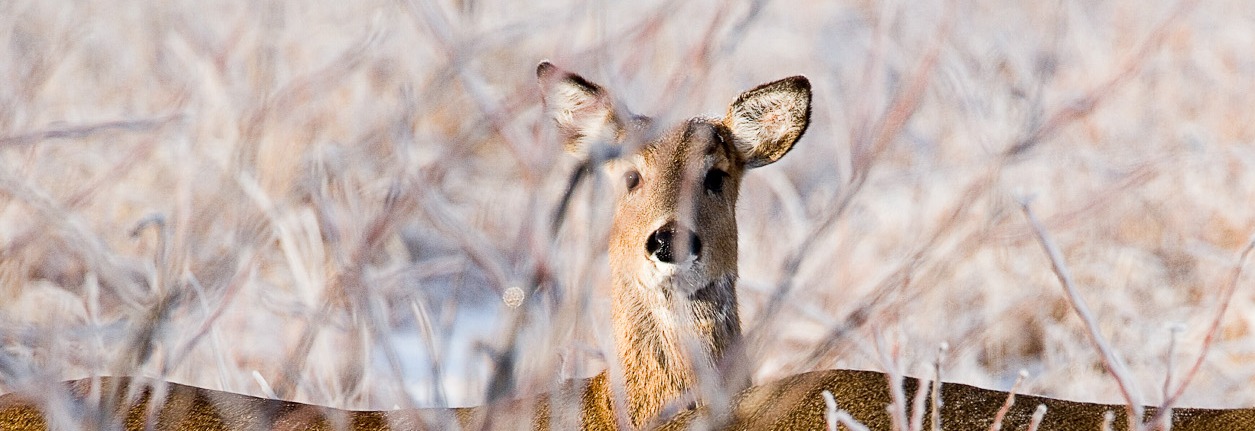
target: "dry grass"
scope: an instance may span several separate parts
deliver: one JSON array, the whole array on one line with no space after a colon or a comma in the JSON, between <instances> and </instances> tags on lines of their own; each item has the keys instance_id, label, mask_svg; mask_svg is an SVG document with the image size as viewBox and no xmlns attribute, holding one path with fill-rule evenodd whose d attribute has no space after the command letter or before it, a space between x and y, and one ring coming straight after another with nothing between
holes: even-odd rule
<instances>
[{"instance_id":1,"label":"dry grass","mask_svg":"<svg viewBox=\"0 0 1255 431\"><path fill-rule=\"evenodd\" d=\"M0 7L0 163L0 389L97 373L151 375L213 388L261 394L256 374L283 397L348 408L480 403L493 386L530 393L600 369L608 352L605 239L610 207L597 185L577 190L565 224L555 237L548 228L572 167L540 109L533 66L545 57L608 86L636 111L666 118L721 112L741 89L784 76L806 73L815 86L815 122L790 157L746 177L740 212L742 317L758 357L758 382L813 368L900 366L910 374L928 376L940 343L948 343L945 379L1007 390L1023 368L1031 372L1021 392L1091 401L1120 402L1120 393L1071 308L1015 199L1028 194L1112 348L1126 365L1138 399L1158 405L1168 363L1192 367L1239 253L1255 229L1255 121L1251 108L1255 7L1245 2L1036 2L1030 6L992 2L605 2L405 1L337 3L169 2L54 2L15 0ZM1255 294L1244 276L1199 373L1177 406L1254 406ZM513 286L528 292L519 308L505 307L500 297ZM1171 327L1183 327L1171 351Z\"/></svg>"}]
</instances>

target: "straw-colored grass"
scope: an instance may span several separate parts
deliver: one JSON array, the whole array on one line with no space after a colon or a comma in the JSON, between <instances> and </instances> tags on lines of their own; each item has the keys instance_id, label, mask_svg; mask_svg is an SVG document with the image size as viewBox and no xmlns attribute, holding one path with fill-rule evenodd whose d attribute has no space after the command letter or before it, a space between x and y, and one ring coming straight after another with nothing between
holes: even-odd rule
<instances>
[{"instance_id":1,"label":"straw-colored grass","mask_svg":"<svg viewBox=\"0 0 1255 431\"><path fill-rule=\"evenodd\" d=\"M280 397L344 408L482 404L496 368L511 394L537 393L565 379L595 374L610 356L605 250L610 204L605 185L581 185L558 233L549 229L573 166L540 108L533 67L545 58L605 85L637 112L672 120L698 114L720 114L739 91L786 75L807 74L815 88L814 124L782 163L749 173L740 201L740 300L760 382L811 369L897 367L927 378L942 342L945 380L1008 390L1023 368L1031 374L1018 392L1089 401L1124 402L1070 304L1018 201L1029 197L1113 351L1122 359L1138 400L1161 403L1169 364L1178 380L1194 362L1239 254L1255 228L1255 112L1251 107L1255 5L1245 2L764 2L367 1L363 2L73 2L14 0L0 3L0 245L0 391L94 374L148 375L218 389L262 395L262 380ZM1177 405L1204 407L1255 406L1255 286L1243 276L1201 370ZM527 293L517 309L501 300L512 287Z\"/></svg>"}]
</instances>

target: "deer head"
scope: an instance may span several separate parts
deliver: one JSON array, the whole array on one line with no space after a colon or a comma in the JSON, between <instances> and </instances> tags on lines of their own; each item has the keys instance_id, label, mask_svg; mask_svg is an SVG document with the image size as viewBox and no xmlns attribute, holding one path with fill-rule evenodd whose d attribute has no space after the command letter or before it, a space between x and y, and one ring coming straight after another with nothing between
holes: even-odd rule
<instances>
[{"instance_id":1,"label":"deer head","mask_svg":"<svg viewBox=\"0 0 1255 431\"><path fill-rule=\"evenodd\" d=\"M698 377L715 377L729 349L739 342L741 333L735 293L738 249L735 210L741 179L748 169L769 165L787 154L808 127L811 95L809 80L799 75L752 88L736 98L723 118L694 117L668 128L658 128L650 118L629 113L601 86L542 61L537 70L546 108L564 136L567 151L583 157L606 157L605 168L618 185L609 249L613 283L612 292L613 325L632 424L637 427L698 382ZM721 389L736 391L749 384L748 380L718 383Z\"/></svg>"}]
</instances>

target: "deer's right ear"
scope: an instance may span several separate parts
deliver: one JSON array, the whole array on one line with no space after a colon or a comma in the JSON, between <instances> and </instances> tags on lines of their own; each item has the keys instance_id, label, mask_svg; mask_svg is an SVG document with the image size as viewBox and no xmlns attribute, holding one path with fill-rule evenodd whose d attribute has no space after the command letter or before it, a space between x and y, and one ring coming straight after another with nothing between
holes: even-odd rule
<instances>
[{"instance_id":1,"label":"deer's right ear","mask_svg":"<svg viewBox=\"0 0 1255 431\"><path fill-rule=\"evenodd\" d=\"M546 61L540 63L536 69L546 112L553 119L565 137L565 150L578 156L585 156L593 144L614 144L623 134L623 127L616 114L612 97L600 86L589 81L578 75L561 69Z\"/></svg>"}]
</instances>

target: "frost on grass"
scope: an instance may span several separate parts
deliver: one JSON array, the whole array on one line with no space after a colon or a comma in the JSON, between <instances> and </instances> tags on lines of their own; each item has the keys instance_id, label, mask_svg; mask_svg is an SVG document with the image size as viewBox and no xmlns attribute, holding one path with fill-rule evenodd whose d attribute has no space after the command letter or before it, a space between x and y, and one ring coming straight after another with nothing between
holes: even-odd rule
<instances>
[{"instance_id":1,"label":"frost on grass","mask_svg":"<svg viewBox=\"0 0 1255 431\"><path fill-rule=\"evenodd\" d=\"M1195 374L1190 389L1159 394L1179 406L1255 406L1242 353L1251 349L1251 304L1236 300L1213 327L1217 287L1229 286L1233 260L1255 226L1252 159L1251 82L1244 66L1255 31L1253 4L1236 0L1156 5L1127 1L1075 4L763 2L717 4L650 1L594 9L568 2L366 2L293 5L220 0L191 4L126 4L88 10L57 2L17 1L0 16L0 72L8 78L0 94L0 353L17 375L0 376L3 391L28 378L52 380L102 373L142 374L259 395L254 370L278 393L303 401L354 408L480 403L503 353L524 345L510 370L519 393L544 392L565 378L591 375L606 367L606 236L612 180L595 173L574 193L561 230L548 229L573 167L540 105L533 73L539 60L550 58L621 90L622 102L663 119L713 112L746 87L802 73L813 83L813 123L790 157L745 179L739 208L739 298L759 382L822 367L883 369L869 345L876 334L898 333L901 364L930 363L938 343L949 342L945 380L1006 389L1022 367L1033 371L1032 394L1117 403L1121 395L1097 364L1082 322L1073 317L1013 198L1028 193L1110 343L1141 387L1162 382L1169 343L1162 321L1182 322L1173 381ZM1209 333L1219 334L1206 361L1194 361ZM529 296L512 308L515 285Z\"/></svg>"}]
</instances>

